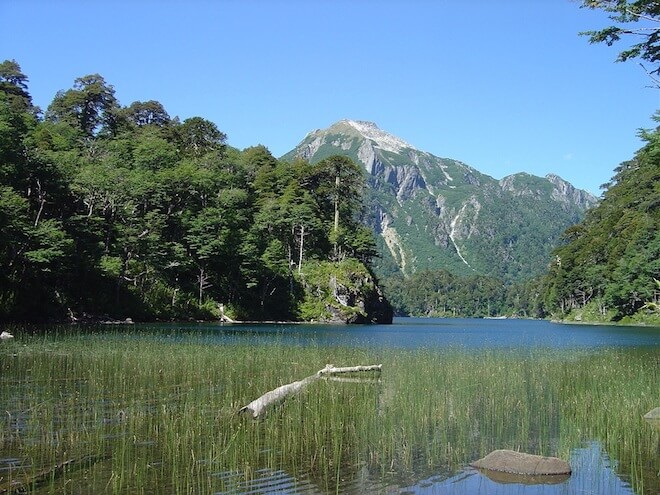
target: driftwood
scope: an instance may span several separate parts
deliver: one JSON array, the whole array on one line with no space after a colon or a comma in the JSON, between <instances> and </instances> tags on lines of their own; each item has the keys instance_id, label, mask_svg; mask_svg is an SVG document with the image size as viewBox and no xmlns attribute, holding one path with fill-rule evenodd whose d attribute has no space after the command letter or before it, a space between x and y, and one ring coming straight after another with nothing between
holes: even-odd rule
<instances>
[{"instance_id":1,"label":"driftwood","mask_svg":"<svg viewBox=\"0 0 660 495\"><path fill-rule=\"evenodd\" d=\"M284 399L290 395L297 393L311 383L321 378L339 374L370 371L382 371L382 365L357 366L349 367L336 367L331 364L327 364L324 368L320 370L315 374L298 381L283 385L264 394L240 409L238 413L251 413L254 419L260 417L265 411L267 407Z\"/></svg>"}]
</instances>

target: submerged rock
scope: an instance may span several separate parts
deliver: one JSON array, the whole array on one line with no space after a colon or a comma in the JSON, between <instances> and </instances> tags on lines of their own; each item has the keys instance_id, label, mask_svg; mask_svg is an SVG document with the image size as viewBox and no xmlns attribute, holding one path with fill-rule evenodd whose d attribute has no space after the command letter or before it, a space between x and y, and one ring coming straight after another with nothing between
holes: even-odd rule
<instances>
[{"instance_id":1,"label":"submerged rock","mask_svg":"<svg viewBox=\"0 0 660 495\"><path fill-rule=\"evenodd\" d=\"M563 483L569 479L571 475L569 474L551 475L534 475L516 474L492 470L481 469L481 473L489 479L494 482L502 484L544 485L551 485Z\"/></svg>"},{"instance_id":2,"label":"submerged rock","mask_svg":"<svg viewBox=\"0 0 660 495\"><path fill-rule=\"evenodd\" d=\"M548 483L548 482L555 483L560 482L567 478L572 472L569 464L564 460L554 457L547 457L508 450L497 450L492 452L483 458L476 461L471 464L475 468L491 471L529 477L525 482ZM520 482L519 480L513 481L509 479L505 482ZM565 477L563 479L556 477Z\"/></svg>"}]
</instances>

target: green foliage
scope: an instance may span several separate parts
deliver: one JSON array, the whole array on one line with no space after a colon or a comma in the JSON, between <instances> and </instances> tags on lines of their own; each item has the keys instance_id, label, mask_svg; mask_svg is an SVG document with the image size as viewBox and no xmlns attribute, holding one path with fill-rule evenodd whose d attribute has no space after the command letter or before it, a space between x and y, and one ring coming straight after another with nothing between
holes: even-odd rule
<instances>
[{"instance_id":1,"label":"green foliage","mask_svg":"<svg viewBox=\"0 0 660 495\"><path fill-rule=\"evenodd\" d=\"M59 92L47 110L47 118L52 121L66 123L81 131L85 136L90 137L94 136L101 132L112 133L115 128L115 113L118 108L114 88L106 83L103 77L98 74L93 74L76 79L73 89Z\"/></svg>"},{"instance_id":2,"label":"green foliage","mask_svg":"<svg viewBox=\"0 0 660 495\"><path fill-rule=\"evenodd\" d=\"M636 58L652 64L652 68L646 69L656 87L660 87L660 29L657 25L660 21L660 6L656 0L637 0L633 1L621 0L583 0L583 7L594 9L601 9L611 14L609 18L617 24L599 30L585 32L580 34L589 35L591 43L605 43L610 46L620 41L625 37L637 41L619 53L617 61L625 61Z\"/></svg>"},{"instance_id":3,"label":"green foliage","mask_svg":"<svg viewBox=\"0 0 660 495\"><path fill-rule=\"evenodd\" d=\"M368 317L364 302L371 299L376 291L376 285L373 277L365 265L356 259L349 258L338 262L326 261L308 262L298 277L304 293L299 309L301 319L308 321L344 321L363 320Z\"/></svg>"},{"instance_id":4,"label":"green foliage","mask_svg":"<svg viewBox=\"0 0 660 495\"><path fill-rule=\"evenodd\" d=\"M386 295L394 307L396 314L401 315L437 317L494 317L499 316L522 317L543 317L544 313L539 296L539 281L535 279L524 283L505 286L502 281L494 278L477 275L457 276L446 270L425 270L406 278L395 276L384 279L383 286Z\"/></svg>"},{"instance_id":5,"label":"green foliage","mask_svg":"<svg viewBox=\"0 0 660 495\"><path fill-rule=\"evenodd\" d=\"M235 317L250 319L290 319L315 312L298 310L302 295L298 274L308 262L341 258L369 261L375 252L372 233L360 224L363 178L357 165L342 157L328 157L327 163L315 166L299 161L291 163L277 161L263 145L241 151L226 146L226 136L214 123L200 117L174 121L157 101L137 102L123 108L116 99L114 88L97 74L77 78L72 89L57 93L41 121L27 90L27 80L14 60L0 64L0 231L0 319L58 319L89 314L111 318L158 319L218 319L221 305ZM332 227L337 220L341 229Z\"/></svg>"},{"instance_id":6,"label":"green foliage","mask_svg":"<svg viewBox=\"0 0 660 495\"><path fill-rule=\"evenodd\" d=\"M631 161L624 163L618 168L599 206L590 211L582 224L565 232L565 244L555 250L553 263L546 278L544 295L548 308L564 317L582 317L586 306L597 305L602 319L610 318L616 320L633 317L659 301L660 293L655 281L660 277L660 190L660 131L644 131L641 136L648 142Z\"/></svg>"}]
</instances>

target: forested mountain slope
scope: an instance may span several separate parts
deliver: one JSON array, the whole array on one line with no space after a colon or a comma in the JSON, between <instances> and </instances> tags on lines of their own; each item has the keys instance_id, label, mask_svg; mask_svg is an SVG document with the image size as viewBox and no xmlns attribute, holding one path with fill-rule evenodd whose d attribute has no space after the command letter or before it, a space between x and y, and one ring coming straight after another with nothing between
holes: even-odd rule
<instances>
[{"instance_id":1,"label":"forested mountain slope","mask_svg":"<svg viewBox=\"0 0 660 495\"><path fill-rule=\"evenodd\" d=\"M546 271L550 253L564 230L582 219L585 211L598 202L591 194L577 189L556 175L543 178L521 173L496 180L461 162L420 151L401 139L382 130L370 122L343 120L328 128L309 133L297 147L281 159L290 161L299 158L315 163L334 154L345 155L363 166L368 174L369 194L367 198L368 220L378 236L381 259L376 261L376 271L383 278L398 273L408 276L420 271L444 269L454 274L466 276L479 274L494 277L506 282L527 280Z\"/></svg>"},{"instance_id":2,"label":"forested mountain slope","mask_svg":"<svg viewBox=\"0 0 660 495\"><path fill-rule=\"evenodd\" d=\"M585 221L565 232L562 245L555 250L551 267L546 278L545 301L548 309L563 317L578 319L620 320L644 313L647 320L653 317L660 323L660 133L657 129L641 133L646 144L633 159L620 165L604 193L600 204L588 212Z\"/></svg>"}]
</instances>

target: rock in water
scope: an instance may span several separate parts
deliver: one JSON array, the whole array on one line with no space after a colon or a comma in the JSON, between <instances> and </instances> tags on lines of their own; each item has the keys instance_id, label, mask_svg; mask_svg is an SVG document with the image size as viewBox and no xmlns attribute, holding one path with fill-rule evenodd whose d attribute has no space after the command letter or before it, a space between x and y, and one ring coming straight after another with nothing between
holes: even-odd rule
<instances>
[{"instance_id":1,"label":"rock in water","mask_svg":"<svg viewBox=\"0 0 660 495\"><path fill-rule=\"evenodd\" d=\"M534 476L546 476L571 475L571 466L565 461L555 457L546 457L508 450L496 450L471 464L475 468L489 470L519 475Z\"/></svg>"}]
</instances>

